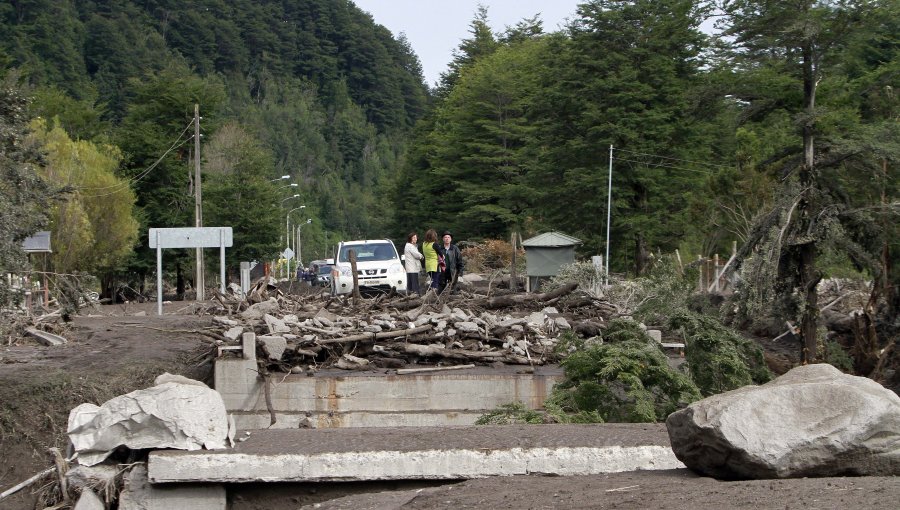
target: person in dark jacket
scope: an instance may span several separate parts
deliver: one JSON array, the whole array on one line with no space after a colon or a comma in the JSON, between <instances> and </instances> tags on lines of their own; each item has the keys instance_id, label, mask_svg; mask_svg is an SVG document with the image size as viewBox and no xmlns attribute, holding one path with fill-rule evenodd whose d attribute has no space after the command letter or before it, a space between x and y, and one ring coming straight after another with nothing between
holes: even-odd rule
<instances>
[{"instance_id":1,"label":"person in dark jacket","mask_svg":"<svg viewBox=\"0 0 900 510\"><path fill-rule=\"evenodd\" d=\"M458 247L452 243L452 235L450 231L444 231L442 235L442 242L440 246L443 252L446 265L441 276L441 293L449 286L451 292L456 290L458 281L462 277L464 266L464 260Z\"/></svg>"}]
</instances>

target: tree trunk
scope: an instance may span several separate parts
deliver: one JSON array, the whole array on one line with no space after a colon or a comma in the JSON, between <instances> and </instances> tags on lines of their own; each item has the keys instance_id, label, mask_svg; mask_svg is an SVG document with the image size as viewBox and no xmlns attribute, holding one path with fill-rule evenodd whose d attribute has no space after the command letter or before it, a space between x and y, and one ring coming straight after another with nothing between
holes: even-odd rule
<instances>
[{"instance_id":1,"label":"tree trunk","mask_svg":"<svg viewBox=\"0 0 900 510\"><path fill-rule=\"evenodd\" d=\"M183 300L185 292L185 282L184 273L180 262L176 264L176 300ZM195 288L197 283L195 282Z\"/></svg>"},{"instance_id":2,"label":"tree trunk","mask_svg":"<svg viewBox=\"0 0 900 510\"><path fill-rule=\"evenodd\" d=\"M811 46L808 42L803 48L803 78L805 119L802 130L804 150L804 162L800 169L801 199L799 206L799 227L797 235L806 236L812 231L817 210L812 189L815 185L814 131L816 80ZM805 299L800 327L803 344L800 361L805 364L815 362L817 358L817 321L818 317L817 294L817 286L821 278L815 267L817 250L815 241L809 240L799 246L797 253L797 265L800 276L800 286Z\"/></svg>"}]
</instances>

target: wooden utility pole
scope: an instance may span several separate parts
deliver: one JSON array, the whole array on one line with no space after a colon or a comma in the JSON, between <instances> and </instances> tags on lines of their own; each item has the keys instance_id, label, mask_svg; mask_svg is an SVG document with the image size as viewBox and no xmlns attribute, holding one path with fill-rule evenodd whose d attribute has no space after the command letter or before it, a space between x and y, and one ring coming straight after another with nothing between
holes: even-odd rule
<instances>
[{"instance_id":1,"label":"wooden utility pole","mask_svg":"<svg viewBox=\"0 0 900 510\"><path fill-rule=\"evenodd\" d=\"M201 179L200 156L200 127L199 104L195 104L194 107L194 166L195 174L194 178L195 184L195 227L203 227L202 212L202 196ZM195 281L196 301L205 301L204 261L202 248L196 248L196 272Z\"/></svg>"},{"instance_id":2,"label":"wooden utility pole","mask_svg":"<svg viewBox=\"0 0 900 510\"><path fill-rule=\"evenodd\" d=\"M510 242L512 250L511 262L510 279L510 289L511 289L517 292L518 291L517 278L516 268L517 260L517 233L514 231L511 236L511 240Z\"/></svg>"}]
</instances>

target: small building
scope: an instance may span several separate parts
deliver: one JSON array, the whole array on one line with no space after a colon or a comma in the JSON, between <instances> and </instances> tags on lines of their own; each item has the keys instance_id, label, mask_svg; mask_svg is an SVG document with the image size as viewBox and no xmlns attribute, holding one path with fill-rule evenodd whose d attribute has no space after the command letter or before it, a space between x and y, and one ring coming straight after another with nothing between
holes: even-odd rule
<instances>
[{"instance_id":1,"label":"small building","mask_svg":"<svg viewBox=\"0 0 900 510\"><path fill-rule=\"evenodd\" d=\"M528 239L522 242L526 255L526 270L528 290L531 292L539 290L541 279L545 280L558 274L561 266L565 264L575 263L575 248L583 241L559 232L551 231Z\"/></svg>"}]
</instances>

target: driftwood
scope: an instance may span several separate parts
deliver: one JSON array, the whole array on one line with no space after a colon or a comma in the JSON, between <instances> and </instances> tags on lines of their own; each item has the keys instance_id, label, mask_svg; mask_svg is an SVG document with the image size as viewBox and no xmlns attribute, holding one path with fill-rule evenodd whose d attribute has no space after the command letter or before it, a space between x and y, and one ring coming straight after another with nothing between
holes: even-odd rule
<instances>
[{"instance_id":1,"label":"driftwood","mask_svg":"<svg viewBox=\"0 0 900 510\"><path fill-rule=\"evenodd\" d=\"M530 364L533 362L527 358L501 351L474 351L462 349L452 349L431 345L422 345L407 343L393 343L382 346L383 348L423 357L440 357L450 359L466 360L486 362L492 362L499 361L517 364ZM543 364L543 362L535 362L538 364Z\"/></svg>"},{"instance_id":2,"label":"driftwood","mask_svg":"<svg viewBox=\"0 0 900 510\"><path fill-rule=\"evenodd\" d=\"M398 369L397 372L398 375L402 375L431 372L444 371L456 370L472 368L476 366L473 364L468 364L464 365L458 365L442 367L414 368L416 369Z\"/></svg>"},{"instance_id":3,"label":"driftwood","mask_svg":"<svg viewBox=\"0 0 900 510\"><path fill-rule=\"evenodd\" d=\"M570 293L576 289L578 285L577 283L569 283L559 288L547 293L537 294L514 294L489 298L479 303L483 307L489 309L494 309L517 306L520 306L527 303L547 303L558 299Z\"/></svg>"},{"instance_id":4,"label":"driftwood","mask_svg":"<svg viewBox=\"0 0 900 510\"><path fill-rule=\"evenodd\" d=\"M1 501L30 485L38 481L44 477L57 470L57 467L55 466L46 469L23 481L0 494L0 501Z\"/></svg>"},{"instance_id":5,"label":"driftwood","mask_svg":"<svg viewBox=\"0 0 900 510\"><path fill-rule=\"evenodd\" d=\"M363 333L340 338L319 340L315 343L319 345L346 343L362 341L373 341L381 339L386 339L412 335L425 332L430 330L433 326L425 325L403 330L374 333Z\"/></svg>"}]
</instances>

